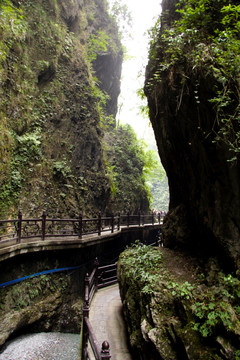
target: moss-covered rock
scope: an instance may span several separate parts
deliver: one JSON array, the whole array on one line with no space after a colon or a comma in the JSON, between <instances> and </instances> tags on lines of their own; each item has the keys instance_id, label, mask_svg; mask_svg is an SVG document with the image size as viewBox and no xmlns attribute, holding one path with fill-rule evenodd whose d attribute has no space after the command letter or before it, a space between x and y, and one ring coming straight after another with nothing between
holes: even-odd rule
<instances>
[{"instance_id":1,"label":"moss-covered rock","mask_svg":"<svg viewBox=\"0 0 240 360\"><path fill-rule=\"evenodd\" d=\"M128 327L130 342L136 357L140 359L189 360L202 359L237 359L239 352L240 329L239 312L240 282L237 277L222 274L217 266L215 261L202 268L197 260L173 251L161 248L152 248L145 246L135 246L122 253L118 265L118 275L120 287L120 292L123 303L124 314ZM209 273L209 268L214 276L206 280L205 270Z\"/></svg>"},{"instance_id":2,"label":"moss-covered rock","mask_svg":"<svg viewBox=\"0 0 240 360\"><path fill-rule=\"evenodd\" d=\"M68 1L59 0L23 1L3 0L0 6L0 51L1 55L0 66L0 163L0 197L1 203L0 216L6 218L15 214L20 206L25 214L38 214L44 209L50 214L76 216L81 210L86 213L93 213L104 209L110 193L110 187L103 158L101 121L102 113L99 104L99 97L103 95L103 91L109 92L106 96L112 105L108 105L107 116L116 114L117 97L119 93L122 55L122 49L118 36L117 28L108 14L105 1L84 1L80 0ZM94 77L93 67L88 56L88 47L92 35L97 33L101 30L107 34L111 46L107 46L105 53L109 57L106 61L112 71L101 90L96 85L97 81ZM96 74L100 78L101 72L96 64ZM100 56L96 49L96 57Z\"/></svg>"},{"instance_id":3,"label":"moss-covered rock","mask_svg":"<svg viewBox=\"0 0 240 360\"><path fill-rule=\"evenodd\" d=\"M36 277L0 290L0 314L1 318L0 331L0 346L2 346L9 338L28 331L32 332L51 331L74 333L79 333L81 324L82 307L83 303L79 295L77 296L73 292L74 287L71 279L68 275L62 274L52 274L50 275L44 275Z\"/></svg>"}]
</instances>

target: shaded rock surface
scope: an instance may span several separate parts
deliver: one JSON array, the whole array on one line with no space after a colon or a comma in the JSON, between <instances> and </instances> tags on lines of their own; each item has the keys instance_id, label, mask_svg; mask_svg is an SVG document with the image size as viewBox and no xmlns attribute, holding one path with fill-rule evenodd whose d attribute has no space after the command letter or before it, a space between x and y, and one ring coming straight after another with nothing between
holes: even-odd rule
<instances>
[{"instance_id":1,"label":"shaded rock surface","mask_svg":"<svg viewBox=\"0 0 240 360\"><path fill-rule=\"evenodd\" d=\"M165 220L163 228L163 238L165 245L171 247L182 246L200 251L203 246L205 254L217 253L223 260L226 266L233 266L238 267L240 251L240 171L239 162L229 162L231 155L225 143L215 141L215 137L218 130L214 106L209 100L215 97L217 89L221 89L221 84L217 82L216 78L211 70L209 59L204 63L204 55L202 58L201 67L193 69L188 60L187 53L188 49L186 44L186 56L181 56L174 66L161 66L161 62L166 54L162 36L165 29L169 28L178 15L175 12L176 0L164 0L162 21L153 50L156 54L150 58L146 74L145 92L148 98L151 122L153 126L161 160L168 176L170 196L169 212Z\"/></svg>"}]
</instances>

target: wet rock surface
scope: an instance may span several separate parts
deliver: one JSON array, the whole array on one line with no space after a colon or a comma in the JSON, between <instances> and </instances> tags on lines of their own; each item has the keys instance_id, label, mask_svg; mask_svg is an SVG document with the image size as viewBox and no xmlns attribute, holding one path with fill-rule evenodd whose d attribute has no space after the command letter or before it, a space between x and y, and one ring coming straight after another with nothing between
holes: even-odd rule
<instances>
[{"instance_id":1,"label":"wet rock surface","mask_svg":"<svg viewBox=\"0 0 240 360\"><path fill-rule=\"evenodd\" d=\"M0 355L0 360L41 360L45 359L50 360L78 360L78 355L80 338L80 334L49 333L40 333L38 334L33 334L23 335L7 343L4 351Z\"/></svg>"}]
</instances>

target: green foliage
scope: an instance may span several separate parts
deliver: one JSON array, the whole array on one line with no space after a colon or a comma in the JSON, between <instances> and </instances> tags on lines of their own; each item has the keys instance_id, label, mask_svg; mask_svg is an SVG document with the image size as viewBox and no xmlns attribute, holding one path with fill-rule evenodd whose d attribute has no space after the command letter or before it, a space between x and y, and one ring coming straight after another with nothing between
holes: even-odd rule
<instances>
[{"instance_id":1,"label":"green foliage","mask_svg":"<svg viewBox=\"0 0 240 360\"><path fill-rule=\"evenodd\" d=\"M3 71L2 65L6 58L14 42L21 41L25 40L27 29L27 23L23 16L22 10L14 6L10 0L2 0L0 4L0 60L1 58L0 65L0 85L2 81L1 77L2 77L4 69Z\"/></svg>"},{"instance_id":2,"label":"green foliage","mask_svg":"<svg viewBox=\"0 0 240 360\"><path fill-rule=\"evenodd\" d=\"M153 293L156 288L157 284L161 278L161 274L159 274L158 269L162 260L161 252L157 248L153 248L149 246L143 245L136 242L135 244L128 248L126 252L122 253L120 256L120 262L123 266L127 266L127 271L126 276L131 279L138 282L142 288L142 292L150 294Z\"/></svg>"},{"instance_id":3,"label":"green foliage","mask_svg":"<svg viewBox=\"0 0 240 360\"><path fill-rule=\"evenodd\" d=\"M53 275L41 275L38 277L34 277L14 285L10 287L4 288L0 290L0 311L3 310L4 312L14 310L18 311L32 305L37 302L41 301L52 293L59 291L64 294L69 285L69 278L63 275L51 274Z\"/></svg>"},{"instance_id":4,"label":"green foliage","mask_svg":"<svg viewBox=\"0 0 240 360\"><path fill-rule=\"evenodd\" d=\"M123 125L111 131L105 135L105 150L107 167L111 183L111 187L113 192L114 202L117 210L129 211L148 211L151 199L151 195L148 184L148 180L153 174L154 169L158 169L158 162L155 154L152 150L147 150L146 144L142 140L138 140L134 131L130 125Z\"/></svg>"},{"instance_id":5,"label":"green foliage","mask_svg":"<svg viewBox=\"0 0 240 360\"><path fill-rule=\"evenodd\" d=\"M193 312L196 317L196 321L193 326L194 330L198 331L205 337L209 336L213 334L217 326L223 324L228 331L237 332L240 328L240 324L238 312L238 307L240 295L240 282L238 278L229 274L226 276L220 273L215 285L199 296L195 303L191 307Z\"/></svg>"},{"instance_id":6,"label":"green foliage","mask_svg":"<svg viewBox=\"0 0 240 360\"><path fill-rule=\"evenodd\" d=\"M150 190L153 198L152 207L154 209L165 211L167 212L169 207L169 192L168 181L166 176L162 175L162 172L160 173L161 177L159 178L149 182Z\"/></svg>"},{"instance_id":7,"label":"green foliage","mask_svg":"<svg viewBox=\"0 0 240 360\"><path fill-rule=\"evenodd\" d=\"M124 39L125 38L129 37L130 31L132 24L132 16L128 9L127 5L126 4L122 4L119 0L113 0L110 9L110 14L114 20L117 24L120 32L120 37L121 35Z\"/></svg>"},{"instance_id":8,"label":"green foliage","mask_svg":"<svg viewBox=\"0 0 240 360\"><path fill-rule=\"evenodd\" d=\"M32 168L36 162L41 160L42 155L41 144L41 136L40 129L36 129L33 133L27 133L21 136L15 135L17 136L12 135L12 138L15 138L15 146L13 151L12 149L12 159L9 165L9 170L7 176L7 182L5 176L1 189L0 198L2 202L10 205L12 201L16 201L22 188L25 178L25 174L24 170L27 168L30 173L34 170Z\"/></svg>"},{"instance_id":9,"label":"green foliage","mask_svg":"<svg viewBox=\"0 0 240 360\"><path fill-rule=\"evenodd\" d=\"M74 41L74 37L63 24L58 11L57 3L55 3L53 12L43 6L43 2L21 1L15 6L16 2L6 1L0 1L0 115L1 119L0 126L0 143L1 147L0 154L0 185L1 213L11 206L16 206L21 192L28 180L36 174L38 170L43 168L47 162L43 150L44 137L42 137L42 130L48 118L58 118L65 110L65 98L63 94L62 82L65 75L63 70L56 75L56 70L59 65L59 57L62 63L71 58ZM39 76L48 70L52 70L52 86L42 89L39 84Z\"/></svg>"},{"instance_id":10,"label":"green foliage","mask_svg":"<svg viewBox=\"0 0 240 360\"><path fill-rule=\"evenodd\" d=\"M239 336L240 332L239 304L240 290L240 280L231 274L225 275L220 272L214 279L214 283L206 285L204 276L196 276L193 282L185 281L176 274L176 270L171 271L171 263L166 264L160 248L153 248L148 246L142 245L138 242L120 255L119 262L119 271L124 270L124 276L129 281L136 284L142 294L155 294L155 299L160 302L159 307L164 313L168 309L172 308L169 316L174 317L176 314L176 310L181 302L186 312L184 318L181 318L183 329L191 328L197 332L201 337L217 337L220 329L225 328L230 336ZM164 318L163 314L158 315Z\"/></svg>"},{"instance_id":11,"label":"green foliage","mask_svg":"<svg viewBox=\"0 0 240 360\"><path fill-rule=\"evenodd\" d=\"M227 302L223 301L217 302L211 302L207 303L203 302L196 302L193 306L192 304L192 309L195 315L200 321L203 320L202 322L197 322L193 325L193 329L200 332L203 337L206 337L212 335L213 331L217 326L222 324L229 330L234 330L234 326L236 325L232 316L232 309Z\"/></svg>"},{"instance_id":12,"label":"green foliage","mask_svg":"<svg viewBox=\"0 0 240 360\"><path fill-rule=\"evenodd\" d=\"M179 296L179 297L188 299L192 298L192 291L194 290L194 286L192 285L187 281L183 282L185 283L180 284L173 281L169 281L167 288L172 292L170 293L174 296Z\"/></svg>"},{"instance_id":13,"label":"green foliage","mask_svg":"<svg viewBox=\"0 0 240 360\"><path fill-rule=\"evenodd\" d=\"M106 106L109 99L110 101L110 95L103 91L99 88L99 83L98 79L94 76L92 76L91 81L91 88L92 96L95 98L99 115L100 117L100 124L103 130L107 131L114 125L115 121L112 115L106 115Z\"/></svg>"},{"instance_id":14,"label":"green foliage","mask_svg":"<svg viewBox=\"0 0 240 360\"><path fill-rule=\"evenodd\" d=\"M100 54L102 55L107 52L109 41L110 38L109 37L106 33L106 32L100 29L99 29L96 34L93 34L89 37L88 42L88 58L90 62L94 62L92 61L96 60L98 54Z\"/></svg>"},{"instance_id":15,"label":"green foliage","mask_svg":"<svg viewBox=\"0 0 240 360\"><path fill-rule=\"evenodd\" d=\"M41 143L41 130L37 128L34 132L30 133L25 133L24 135L20 136L16 136L17 146L16 151L17 153L15 159L19 160L20 161L26 165L30 163L32 159L33 160L39 160L42 154Z\"/></svg>"},{"instance_id":16,"label":"green foliage","mask_svg":"<svg viewBox=\"0 0 240 360\"><path fill-rule=\"evenodd\" d=\"M67 161L68 160L64 159L61 161L57 161L53 162L53 175L58 179L62 181L67 179L67 178L71 177L71 169L69 165L67 165Z\"/></svg>"},{"instance_id":17,"label":"green foliage","mask_svg":"<svg viewBox=\"0 0 240 360\"><path fill-rule=\"evenodd\" d=\"M152 37L150 55L150 59L157 61L157 65L153 75L148 84L149 87L161 81L163 72L167 70L170 72L177 66L181 71L183 85L187 80L190 73L197 78L199 74L215 81L215 96L208 98L216 113L216 119L213 123L212 131L215 136L215 141L219 143L224 143L229 149L231 153L230 161L237 160L240 153L240 109L239 105L240 83L240 60L239 55L240 41L239 37L240 19L240 5L235 5L226 0L208 1L210 0L179 0L178 7L179 19L172 24L171 28L161 32L159 42L159 19L152 31ZM196 104L201 106L197 93L196 95ZM159 53L159 47L164 48L164 53Z\"/></svg>"},{"instance_id":18,"label":"green foliage","mask_svg":"<svg viewBox=\"0 0 240 360\"><path fill-rule=\"evenodd\" d=\"M158 154L156 144L151 151L149 151L147 155L152 159L149 159L152 165L151 171L149 173L146 179L148 186L149 184L150 191L152 195L152 200L151 205L153 209L168 211L169 201L169 194L168 183L164 169L162 165ZM142 104L140 107L141 114L147 118L149 118L149 108L147 104ZM137 94L142 101L146 99L143 88L137 89ZM154 143L154 140L150 139L147 144Z\"/></svg>"}]
</instances>

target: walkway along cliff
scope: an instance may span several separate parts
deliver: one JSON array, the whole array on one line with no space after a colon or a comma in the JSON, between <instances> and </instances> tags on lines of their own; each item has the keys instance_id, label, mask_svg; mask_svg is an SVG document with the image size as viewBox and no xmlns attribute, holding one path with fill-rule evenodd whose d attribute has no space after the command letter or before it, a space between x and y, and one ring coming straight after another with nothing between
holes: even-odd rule
<instances>
[{"instance_id":1,"label":"walkway along cliff","mask_svg":"<svg viewBox=\"0 0 240 360\"><path fill-rule=\"evenodd\" d=\"M95 226L89 227L91 231L87 233L82 232L82 238L79 238L79 231L74 238L72 233L66 234L66 227L62 228L62 239L59 226L57 232L57 237L45 238L45 240L33 238L27 239L22 238L21 243L11 244L11 239L7 247L5 242L4 247L0 249L1 254L0 269L0 281L1 285L0 292L1 304L0 313L2 321L0 327L0 344L3 345L7 339L22 333L43 331L80 332L80 321L82 314L84 287L84 278L86 273L91 271L95 259L97 256L101 265L116 261L120 253L126 246L139 239L144 242L149 240L158 241L160 228L159 220L152 215L130 215L121 215L121 220L119 224L119 216L115 217L114 227L110 225L113 219L112 217L102 217L102 226L105 220L105 226L98 228L100 218L90 219L82 219L84 223L89 221ZM23 218L22 221L27 224L28 220ZM66 226L66 219L61 223ZM74 219L68 220L72 224ZM80 219L75 219L78 223Z\"/></svg>"}]
</instances>

